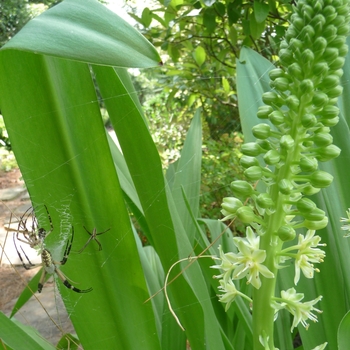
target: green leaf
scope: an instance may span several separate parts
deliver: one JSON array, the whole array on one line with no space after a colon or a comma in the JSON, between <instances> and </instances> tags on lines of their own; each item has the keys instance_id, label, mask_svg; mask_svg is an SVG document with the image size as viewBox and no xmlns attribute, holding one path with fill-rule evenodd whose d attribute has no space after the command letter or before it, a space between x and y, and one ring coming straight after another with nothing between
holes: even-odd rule
<instances>
[{"instance_id":1,"label":"green leaf","mask_svg":"<svg viewBox=\"0 0 350 350\"><path fill-rule=\"evenodd\" d=\"M32 328L21 324L15 320L11 320L5 316L1 311L0 313L0 335L1 343L7 346L3 348L7 350L9 346L13 349L22 349L24 344L26 349L31 350L41 350L39 349L51 350L56 349L45 340Z\"/></svg>"},{"instance_id":2,"label":"green leaf","mask_svg":"<svg viewBox=\"0 0 350 350\"><path fill-rule=\"evenodd\" d=\"M152 21L152 13L148 7L145 7L142 13L142 23L146 28L149 27Z\"/></svg>"},{"instance_id":3,"label":"green leaf","mask_svg":"<svg viewBox=\"0 0 350 350\"><path fill-rule=\"evenodd\" d=\"M208 33L212 33L215 31L216 27L216 14L213 8L207 8L203 10L203 23L208 32Z\"/></svg>"},{"instance_id":4,"label":"green leaf","mask_svg":"<svg viewBox=\"0 0 350 350\"><path fill-rule=\"evenodd\" d=\"M193 53L193 56L195 60L198 65L198 66L202 66L206 59L206 53L204 48L200 46L197 46Z\"/></svg>"},{"instance_id":5,"label":"green leaf","mask_svg":"<svg viewBox=\"0 0 350 350\"><path fill-rule=\"evenodd\" d=\"M350 327L350 312L349 310L343 318L339 326L338 331L338 350L345 350L349 349L350 343L349 337Z\"/></svg>"},{"instance_id":6,"label":"green leaf","mask_svg":"<svg viewBox=\"0 0 350 350\"><path fill-rule=\"evenodd\" d=\"M259 22L256 19L255 15L252 12L249 16L250 32L250 33L255 40L259 39L265 29L265 21Z\"/></svg>"},{"instance_id":7,"label":"green leaf","mask_svg":"<svg viewBox=\"0 0 350 350\"><path fill-rule=\"evenodd\" d=\"M27 51L98 64L126 67L150 67L160 62L159 55L153 46L138 32L134 28L103 5L94 0L66 0L32 20L13 38L2 48Z\"/></svg>"},{"instance_id":8,"label":"green leaf","mask_svg":"<svg viewBox=\"0 0 350 350\"><path fill-rule=\"evenodd\" d=\"M231 88L229 83L227 79L224 77L222 77L222 82L223 88L224 90L227 94L231 92Z\"/></svg>"},{"instance_id":9,"label":"green leaf","mask_svg":"<svg viewBox=\"0 0 350 350\"><path fill-rule=\"evenodd\" d=\"M92 230L95 226L99 231L111 227L111 231L101 236L102 251L97 253L91 244L81 255L71 254L62 271L82 288L93 287L93 292L79 295L60 285L61 292L80 340L85 348L93 347L97 339L102 348L131 349L142 343L144 348L155 349L160 348L151 304L140 307L149 295L140 263L137 258L137 251L123 197L110 153L93 83L88 65L81 63L12 50L5 50L0 54L1 88L1 106L17 159L34 205L45 204L49 209L55 229L45 240L47 247L57 261L61 259L65 243L71 233L71 225L75 226L75 237L72 250L78 250L86 241L83 225ZM116 323L121 334L114 338ZM140 324L134 319L149 320ZM95 324L92 329L84 328L89 324ZM22 135L30 135L31 143Z\"/></svg>"},{"instance_id":10,"label":"green leaf","mask_svg":"<svg viewBox=\"0 0 350 350\"><path fill-rule=\"evenodd\" d=\"M261 23L265 21L269 13L269 5L265 3L262 1L254 1L254 13L255 19L257 23Z\"/></svg>"}]
</instances>

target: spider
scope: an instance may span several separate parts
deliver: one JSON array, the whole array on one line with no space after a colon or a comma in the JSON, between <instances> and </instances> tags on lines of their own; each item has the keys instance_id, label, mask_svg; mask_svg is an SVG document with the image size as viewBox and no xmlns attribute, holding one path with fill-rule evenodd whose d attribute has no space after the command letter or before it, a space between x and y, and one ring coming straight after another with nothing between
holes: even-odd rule
<instances>
[{"instance_id":1,"label":"spider","mask_svg":"<svg viewBox=\"0 0 350 350\"><path fill-rule=\"evenodd\" d=\"M96 242L99 246L99 251L103 250L102 249L102 245L101 244L96 237L97 236L102 234L110 230L110 228L102 232L98 233L96 228L93 229L92 233L87 230L85 226L83 226L86 231L90 236L86 243L85 244L78 252L79 253L81 253L86 247L90 242L91 240L95 240Z\"/></svg>"},{"instance_id":2,"label":"spider","mask_svg":"<svg viewBox=\"0 0 350 350\"><path fill-rule=\"evenodd\" d=\"M64 286L78 293L87 293L93 290L91 288L82 290L75 287L69 282L67 278L59 268L59 266L64 265L67 261L71 249L74 236L74 229L72 225L72 235L65 248L64 255L61 261L54 261L51 252L45 248L45 243L44 241L47 235L51 233L54 229L51 217L47 208L44 204L51 228L47 232L44 228L39 227L37 219L35 215L35 209L29 208L20 219L18 226L18 228L13 235L13 237L15 248L24 268L28 270L39 266L43 266L42 273L38 285L38 292L41 293L46 275L55 273L62 282ZM16 239L21 242L27 244L32 248L36 250L41 257L41 263L37 265L31 263L21 245L20 247L28 263L25 263L19 250L16 243ZM32 219L31 229L27 229L27 220L31 217ZM21 233L23 237L19 237Z\"/></svg>"}]
</instances>

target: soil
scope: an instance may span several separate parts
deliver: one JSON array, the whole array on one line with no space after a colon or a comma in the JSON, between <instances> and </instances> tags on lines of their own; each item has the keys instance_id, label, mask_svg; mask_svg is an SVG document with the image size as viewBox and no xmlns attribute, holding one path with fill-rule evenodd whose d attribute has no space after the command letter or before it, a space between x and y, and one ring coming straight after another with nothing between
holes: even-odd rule
<instances>
[{"instance_id":1,"label":"soil","mask_svg":"<svg viewBox=\"0 0 350 350\"><path fill-rule=\"evenodd\" d=\"M23 279L19 278L18 274L12 266L4 265L0 265L0 291L1 289L0 298L0 310L4 312L8 312L8 307L5 306L12 300L20 295L25 285L24 283L29 281L37 272L37 270L21 270L21 275ZM0 189L4 189L9 188L22 186L24 183L21 177L20 169L14 169L8 172L0 171ZM12 201L5 202L0 202L0 224L5 223L11 213L9 209L13 210L21 205L22 200L17 198Z\"/></svg>"}]
</instances>

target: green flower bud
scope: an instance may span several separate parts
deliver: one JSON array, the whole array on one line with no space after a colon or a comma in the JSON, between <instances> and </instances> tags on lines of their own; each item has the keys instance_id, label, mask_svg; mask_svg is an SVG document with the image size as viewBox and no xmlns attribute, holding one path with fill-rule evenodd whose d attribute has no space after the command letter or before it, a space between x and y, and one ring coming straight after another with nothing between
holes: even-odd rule
<instances>
[{"instance_id":1,"label":"green flower bud","mask_svg":"<svg viewBox=\"0 0 350 350\"><path fill-rule=\"evenodd\" d=\"M269 150L264 156L263 158L266 164L269 165L275 165L279 163L281 158L280 154L278 151L274 150Z\"/></svg>"},{"instance_id":2,"label":"green flower bud","mask_svg":"<svg viewBox=\"0 0 350 350\"><path fill-rule=\"evenodd\" d=\"M285 195L290 195L294 188L293 184L289 180L283 179L278 183L278 187L280 192Z\"/></svg>"},{"instance_id":3,"label":"green flower bud","mask_svg":"<svg viewBox=\"0 0 350 350\"><path fill-rule=\"evenodd\" d=\"M310 157L302 157L300 160L299 164L300 168L303 172L312 172L317 170L318 166L318 162L316 158Z\"/></svg>"},{"instance_id":4,"label":"green flower bud","mask_svg":"<svg viewBox=\"0 0 350 350\"><path fill-rule=\"evenodd\" d=\"M332 41L331 46L338 49L338 50L345 44L346 38L347 37L342 36L338 36Z\"/></svg>"},{"instance_id":5,"label":"green flower bud","mask_svg":"<svg viewBox=\"0 0 350 350\"><path fill-rule=\"evenodd\" d=\"M344 16L348 16L349 12L348 7L345 3L342 5L341 6L338 2L339 7L338 5L337 10L337 14L340 15Z\"/></svg>"},{"instance_id":6,"label":"green flower bud","mask_svg":"<svg viewBox=\"0 0 350 350\"><path fill-rule=\"evenodd\" d=\"M255 142L250 142L242 145L241 150L241 151L244 155L256 157L257 156L264 152L264 150Z\"/></svg>"},{"instance_id":7,"label":"green flower bud","mask_svg":"<svg viewBox=\"0 0 350 350\"><path fill-rule=\"evenodd\" d=\"M339 48L339 55L343 57L345 57L347 55L348 51L348 46L346 44L342 44Z\"/></svg>"},{"instance_id":8,"label":"green flower bud","mask_svg":"<svg viewBox=\"0 0 350 350\"><path fill-rule=\"evenodd\" d=\"M321 132L314 135L313 140L316 145L320 147L324 147L329 145L332 144L333 140L333 137L328 133L323 133Z\"/></svg>"},{"instance_id":9,"label":"green flower bud","mask_svg":"<svg viewBox=\"0 0 350 350\"><path fill-rule=\"evenodd\" d=\"M285 75L285 73L283 69L279 68L274 68L276 69L272 69L269 73L269 76L271 80L275 80L277 78L284 77Z\"/></svg>"},{"instance_id":10,"label":"green flower bud","mask_svg":"<svg viewBox=\"0 0 350 350\"><path fill-rule=\"evenodd\" d=\"M223 202L221 205L222 208L228 213L232 214L236 214L236 212L239 208L243 206L243 203L238 199L234 197L225 197L224 199L223 197Z\"/></svg>"},{"instance_id":11,"label":"green flower bud","mask_svg":"<svg viewBox=\"0 0 350 350\"><path fill-rule=\"evenodd\" d=\"M280 111L273 111L269 116L269 120L270 120L272 124L277 126L283 124L285 122L283 113Z\"/></svg>"},{"instance_id":12,"label":"green flower bud","mask_svg":"<svg viewBox=\"0 0 350 350\"><path fill-rule=\"evenodd\" d=\"M301 80L303 79L303 73L301 68L299 64L295 62L288 66L288 73L291 77L296 79Z\"/></svg>"},{"instance_id":13,"label":"green flower bud","mask_svg":"<svg viewBox=\"0 0 350 350\"><path fill-rule=\"evenodd\" d=\"M253 209L247 206L242 206L236 211L236 215L239 220L243 223L250 223L255 222L257 221L257 217L254 213Z\"/></svg>"},{"instance_id":14,"label":"green flower bud","mask_svg":"<svg viewBox=\"0 0 350 350\"><path fill-rule=\"evenodd\" d=\"M299 106L300 106L300 102L298 98L294 95L289 95L291 96L288 96L285 102L289 109L294 110L294 111L298 110Z\"/></svg>"},{"instance_id":15,"label":"green flower bud","mask_svg":"<svg viewBox=\"0 0 350 350\"><path fill-rule=\"evenodd\" d=\"M244 197L249 197L254 191L252 185L245 181L240 180L236 180L231 183L231 188L236 196L237 195Z\"/></svg>"},{"instance_id":16,"label":"green flower bud","mask_svg":"<svg viewBox=\"0 0 350 350\"><path fill-rule=\"evenodd\" d=\"M293 63L294 59L293 58L293 54L291 50L287 49L281 49L279 52L279 54L280 60L283 66L287 66L292 63Z\"/></svg>"},{"instance_id":17,"label":"green flower bud","mask_svg":"<svg viewBox=\"0 0 350 350\"><path fill-rule=\"evenodd\" d=\"M335 60L339 55L339 52L337 48L331 47L327 47L323 55L323 59L328 62Z\"/></svg>"},{"instance_id":18,"label":"green flower bud","mask_svg":"<svg viewBox=\"0 0 350 350\"><path fill-rule=\"evenodd\" d=\"M306 114L301 117L301 121L302 125L306 128L309 128L315 126L317 122L317 118L312 114Z\"/></svg>"},{"instance_id":19,"label":"green flower bud","mask_svg":"<svg viewBox=\"0 0 350 350\"><path fill-rule=\"evenodd\" d=\"M334 61L329 64L330 69L335 70L339 69L343 67L345 62L345 57L337 57Z\"/></svg>"},{"instance_id":20,"label":"green flower bud","mask_svg":"<svg viewBox=\"0 0 350 350\"><path fill-rule=\"evenodd\" d=\"M327 76L322 80L322 87L324 90L329 89L331 89L339 85L340 83L340 77L336 75L332 74Z\"/></svg>"},{"instance_id":21,"label":"green flower bud","mask_svg":"<svg viewBox=\"0 0 350 350\"><path fill-rule=\"evenodd\" d=\"M280 140L280 144L281 148L286 149L284 150L288 150L290 149L294 146L294 142L293 138L289 135L283 135Z\"/></svg>"},{"instance_id":22,"label":"green flower bud","mask_svg":"<svg viewBox=\"0 0 350 350\"><path fill-rule=\"evenodd\" d=\"M324 17L326 18L328 22L332 21L333 19L337 17L337 13L335 9L332 5L329 5L324 7L323 12Z\"/></svg>"},{"instance_id":23,"label":"green flower bud","mask_svg":"<svg viewBox=\"0 0 350 350\"><path fill-rule=\"evenodd\" d=\"M279 228L276 234L281 240L285 242L288 241L292 240L295 238L296 234L295 230L290 226L286 225L284 225Z\"/></svg>"},{"instance_id":24,"label":"green flower bud","mask_svg":"<svg viewBox=\"0 0 350 350\"><path fill-rule=\"evenodd\" d=\"M240 159L240 165L245 168L248 168L252 166L258 166L259 164L258 160L254 157L250 157L250 156L243 155Z\"/></svg>"},{"instance_id":25,"label":"green flower bud","mask_svg":"<svg viewBox=\"0 0 350 350\"><path fill-rule=\"evenodd\" d=\"M313 230L319 230L325 228L328 224L328 218L325 216L323 220L319 221L313 221L305 220L302 225L308 229Z\"/></svg>"},{"instance_id":26,"label":"green flower bud","mask_svg":"<svg viewBox=\"0 0 350 350\"><path fill-rule=\"evenodd\" d=\"M310 49L306 49L302 54L302 61L305 65L305 63L310 63L311 65L314 61L314 54Z\"/></svg>"},{"instance_id":27,"label":"green flower bud","mask_svg":"<svg viewBox=\"0 0 350 350\"><path fill-rule=\"evenodd\" d=\"M341 96L341 95L343 91L343 87L339 85L335 87L334 88L327 91L327 96L328 94L329 98L335 98Z\"/></svg>"},{"instance_id":28,"label":"green flower bud","mask_svg":"<svg viewBox=\"0 0 350 350\"><path fill-rule=\"evenodd\" d=\"M291 38L290 43L290 48L291 48L293 52L298 51L303 47L303 42L300 40L294 37L295 38Z\"/></svg>"},{"instance_id":29,"label":"green flower bud","mask_svg":"<svg viewBox=\"0 0 350 350\"><path fill-rule=\"evenodd\" d=\"M334 25L330 24L331 25L326 26L323 31L322 33L326 40L330 43L337 35L337 29Z\"/></svg>"},{"instance_id":30,"label":"green flower bud","mask_svg":"<svg viewBox=\"0 0 350 350\"><path fill-rule=\"evenodd\" d=\"M327 187L331 184L333 180L333 176L325 171L317 170L309 176L310 181L312 186L318 188L323 188Z\"/></svg>"},{"instance_id":31,"label":"green flower bud","mask_svg":"<svg viewBox=\"0 0 350 350\"><path fill-rule=\"evenodd\" d=\"M244 171L244 174L247 179L251 181L257 181L261 179L263 175L263 172L260 166L252 166Z\"/></svg>"},{"instance_id":32,"label":"green flower bud","mask_svg":"<svg viewBox=\"0 0 350 350\"><path fill-rule=\"evenodd\" d=\"M323 125L330 127L333 127L338 124L339 120L339 117L336 117L332 119L323 119L322 121Z\"/></svg>"},{"instance_id":33,"label":"green flower bud","mask_svg":"<svg viewBox=\"0 0 350 350\"><path fill-rule=\"evenodd\" d=\"M315 107L318 108L325 106L329 101L328 95L320 91L316 91L312 99L312 102Z\"/></svg>"},{"instance_id":34,"label":"green flower bud","mask_svg":"<svg viewBox=\"0 0 350 350\"><path fill-rule=\"evenodd\" d=\"M257 140L258 145L265 151L267 151L271 149L271 146L269 141L267 140Z\"/></svg>"},{"instance_id":35,"label":"green flower bud","mask_svg":"<svg viewBox=\"0 0 350 350\"><path fill-rule=\"evenodd\" d=\"M262 98L263 102L267 105L278 105L276 106L282 105L283 102L282 102L280 97L276 92L272 91L268 92L263 93Z\"/></svg>"},{"instance_id":36,"label":"green flower bud","mask_svg":"<svg viewBox=\"0 0 350 350\"><path fill-rule=\"evenodd\" d=\"M273 81L270 84L271 87L276 89L276 90L284 92L285 91L289 90L290 84L288 79L283 77L279 77L281 78L277 78Z\"/></svg>"},{"instance_id":37,"label":"green flower bud","mask_svg":"<svg viewBox=\"0 0 350 350\"><path fill-rule=\"evenodd\" d=\"M345 23L345 19L346 20L344 16L339 15L332 21L333 22L329 24L331 24L338 28L341 24Z\"/></svg>"},{"instance_id":38,"label":"green flower bud","mask_svg":"<svg viewBox=\"0 0 350 350\"><path fill-rule=\"evenodd\" d=\"M333 105L328 105L324 107L321 113L321 114L323 118L332 119L338 116L339 114L339 108Z\"/></svg>"},{"instance_id":39,"label":"green flower bud","mask_svg":"<svg viewBox=\"0 0 350 350\"><path fill-rule=\"evenodd\" d=\"M270 209L274 208L275 205L273 201L268 193L262 193L257 197L256 201L258 205L262 208L266 209Z\"/></svg>"},{"instance_id":40,"label":"green flower bud","mask_svg":"<svg viewBox=\"0 0 350 350\"><path fill-rule=\"evenodd\" d=\"M314 90L314 85L312 81L313 80L308 79L304 79L300 84L300 90L302 94L309 94L313 92Z\"/></svg>"},{"instance_id":41,"label":"green flower bud","mask_svg":"<svg viewBox=\"0 0 350 350\"><path fill-rule=\"evenodd\" d=\"M312 221L319 221L323 220L325 216L325 212L322 210L318 208L315 208L315 209L309 212L302 212L302 216L307 220Z\"/></svg>"},{"instance_id":42,"label":"green flower bud","mask_svg":"<svg viewBox=\"0 0 350 350\"><path fill-rule=\"evenodd\" d=\"M322 56L328 44L326 39L322 37L317 37L313 45L313 51L317 56L318 57Z\"/></svg>"},{"instance_id":43,"label":"green flower bud","mask_svg":"<svg viewBox=\"0 0 350 350\"><path fill-rule=\"evenodd\" d=\"M260 119L268 119L270 113L271 114L273 112L273 108L271 106L263 105L265 106L261 106L258 108L257 117Z\"/></svg>"},{"instance_id":44,"label":"green flower bud","mask_svg":"<svg viewBox=\"0 0 350 350\"><path fill-rule=\"evenodd\" d=\"M301 40L302 39L307 37L312 38L315 36L315 32L314 28L310 25L304 25L304 26L301 31L300 36Z\"/></svg>"},{"instance_id":45,"label":"green flower bud","mask_svg":"<svg viewBox=\"0 0 350 350\"><path fill-rule=\"evenodd\" d=\"M310 185L308 185L303 188L303 193L308 196L311 196L321 191L320 190L319 188L316 188Z\"/></svg>"},{"instance_id":46,"label":"green flower bud","mask_svg":"<svg viewBox=\"0 0 350 350\"><path fill-rule=\"evenodd\" d=\"M316 204L310 199L305 197L301 199L296 203L297 210L301 212L302 215L304 215L304 213L307 213L312 211L316 209L317 208Z\"/></svg>"},{"instance_id":47,"label":"green flower bud","mask_svg":"<svg viewBox=\"0 0 350 350\"><path fill-rule=\"evenodd\" d=\"M293 14L291 17L292 25L296 27L295 28L299 31L301 31L303 28L305 24L303 19L298 16L297 14ZM295 15L297 16L294 16Z\"/></svg>"},{"instance_id":48,"label":"green flower bud","mask_svg":"<svg viewBox=\"0 0 350 350\"><path fill-rule=\"evenodd\" d=\"M313 67L313 75L316 76L322 77L326 75L329 70L329 67L327 63L325 62L317 62Z\"/></svg>"},{"instance_id":49,"label":"green flower bud","mask_svg":"<svg viewBox=\"0 0 350 350\"><path fill-rule=\"evenodd\" d=\"M342 150L338 147L334 145L329 145L329 146L321 148L317 150L317 159L322 162L325 162L338 157L340 155L341 151Z\"/></svg>"},{"instance_id":50,"label":"green flower bud","mask_svg":"<svg viewBox=\"0 0 350 350\"><path fill-rule=\"evenodd\" d=\"M348 36L349 30L349 24L345 23L337 27L337 34L340 35L344 36Z\"/></svg>"},{"instance_id":51,"label":"green flower bud","mask_svg":"<svg viewBox=\"0 0 350 350\"><path fill-rule=\"evenodd\" d=\"M253 127L252 130L253 135L258 139L263 139L261 140L267 139L270 135L271 129L269 125L267 124L258 124Z\"/></svg>"}]
</instances>

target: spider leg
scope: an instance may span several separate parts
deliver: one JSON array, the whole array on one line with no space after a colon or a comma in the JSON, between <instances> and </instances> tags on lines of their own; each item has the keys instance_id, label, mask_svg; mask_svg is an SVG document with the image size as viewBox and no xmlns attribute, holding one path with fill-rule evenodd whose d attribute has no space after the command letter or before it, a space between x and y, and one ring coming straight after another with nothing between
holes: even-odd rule
<instances>
[{"instance_id":1,"label":"spider leg","mask_svg":"<svg viewBox=\"0 0 350 350\"><path fill-rule=\"evenodd\" d=\"M42 269L42 273L38 284L38 292L41 293L41 291L42 291L45 279L47 273L45 267Z\"/></svg>"},{"instance_id":2,"label":"spider leg","mask_svg":"<svg viewBox=\"0 0 350 350\"><path fill-rule=\"evenodd\" d=\"M69 282L67 278L63 273L63 272L59 270L59 269L55 267L55 271L57 275L61 280L64 286L69 289L73 290L74 292L81 293L87 293L92 291L94 289L90 287L90 288L82 290L75 287Z\"/></svg>"},{"instance_id":3,"label":"spider leg","mask_svg":"<svg viewBox=\"0 0 350 350\"><path fill-rule=\"evenodd\" d=\"M28 270L33 268L37 266L36 265L31 263L31 262L21 246L20 247L23 253L29 264L28 266L24 261L20 252L16 244L15 238L15 234L14 233L13 238L14 244L17 254L21 261L24 268Z\"/></svg>"},{"instance_id":4,"label":"spider leg","mask_svg":"<svg viewBox=\"0 0 350 350\"><path fill-rule=\"evenodd\" d=\"M60 260L60 265L64 265L67 261L69 256L73 241L74 237L74 228L72 225L72 233L71 238L72 239L68 240L64 253L64 255L61 261Z\"/></svg>"},{"instance_id":5,"label":"spider leg","mask_svg":"<svg viewBox=\"0 0 350 350\"><path fill-rule=\"evenodd\" d=\"M83 226L86 231L90 236L88 240L85 244L78 252L79 253L81 253L86 247L90 242L91 240L95 240L99 247L98 251L99 250L100 251L102 250L102 246L100 242L96 237L97 236L102 234L110 230L110 228L102 232L98 233L96 228L93 229L92 233L89 232L85 226Z\"/></svg>"}]
</instances>

